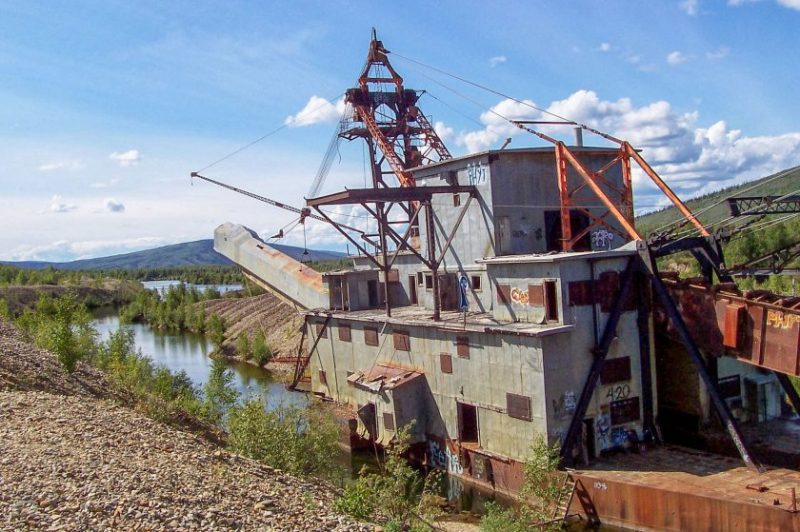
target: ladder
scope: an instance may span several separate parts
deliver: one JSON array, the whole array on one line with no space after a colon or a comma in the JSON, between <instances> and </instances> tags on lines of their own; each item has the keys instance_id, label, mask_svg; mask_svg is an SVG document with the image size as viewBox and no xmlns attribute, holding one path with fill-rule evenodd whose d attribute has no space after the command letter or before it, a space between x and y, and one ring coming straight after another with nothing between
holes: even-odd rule
<instances>
[{"instance_id":1,"label":"ladder","mask_svg":"<svg viewBox=\"0 0 800 532\"><path fill-rule=\"evenodd\" d=\"M556 502L552 517L552 522L559 521L565 522L572 515L568 513L576 491L576 482L570 471L566 471L563 482L559 491L559 497Z\"/></svg>"}]
</instances>

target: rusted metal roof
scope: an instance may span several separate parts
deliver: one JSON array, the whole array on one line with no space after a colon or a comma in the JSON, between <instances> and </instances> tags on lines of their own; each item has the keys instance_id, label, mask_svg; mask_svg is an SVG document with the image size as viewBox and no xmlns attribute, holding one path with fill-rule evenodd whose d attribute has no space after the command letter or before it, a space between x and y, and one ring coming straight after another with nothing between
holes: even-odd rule
<instances>
[{"instance_id":1,"label":"rusted metal roof","mask_svg":"<svg viewBox=\"0 0 800 532\"><path fill-rule=\"evenodd\" d=\"M340 205L381 202L388 203L430 200L434 194L476 193L476 188L472 186L432 186L430 187L416 187L351 189L307 200L307 205L311 206L334 205Z\"/></svg>"},{"instance_id":2,"label":"rusted metal roof","mask_svg":"<svg viewBox=\"0 0 800 532\"><path fill-rule=\"evenodd\" d=\"M425 376L422 372L413 371L401 368L382 365L377 365L365 372L357 372L351 375L347 380L350 384L376 392L385 389L391 390L407 384L417 378Z\"/></svg>"}]
</instances>

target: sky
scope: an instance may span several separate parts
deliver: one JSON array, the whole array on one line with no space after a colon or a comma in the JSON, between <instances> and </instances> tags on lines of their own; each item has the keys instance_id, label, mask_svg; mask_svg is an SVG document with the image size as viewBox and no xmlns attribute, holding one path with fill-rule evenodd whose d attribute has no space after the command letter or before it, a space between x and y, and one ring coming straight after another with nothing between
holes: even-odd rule
<instances>
[{"instance_id":1,"label":"sky","mask_svg":"<svg viewBox=\"0 0 800 532\"><path fill-rule=\"evenodd\" d=\"M541 142L498 118L537 119L541 113L497 94L508 95L629 140L681 197L687 198L800 164L800 53L797 46L800 0L526 1L381 2L377 0L173 2L0 0L0 260L69 260L109 255L213 236L214 227L226 221L242 223L267 237L296 220L294 215L188 176L259 138L266 138L203 171L205 175L289 204L301 207L336 129L342 93L355 84L365 58L373 26L408 87L426 91L419 104L456 156L498 147L511 135L511 147L541 146ZM365 184L364 146L344 142L320 193ZM342 250L343 242L324 224L309 222L306 230L292 229L282 243ZM640 175L635 178L635 202L638 213L661 206L665 202ZM353 225L366 223L357 213L341 211L339 221ZM493 93L459 81L453 75L492 88ZM603 144L601 138L585 137L585 144Z\"/></svg>"}]
</instances>

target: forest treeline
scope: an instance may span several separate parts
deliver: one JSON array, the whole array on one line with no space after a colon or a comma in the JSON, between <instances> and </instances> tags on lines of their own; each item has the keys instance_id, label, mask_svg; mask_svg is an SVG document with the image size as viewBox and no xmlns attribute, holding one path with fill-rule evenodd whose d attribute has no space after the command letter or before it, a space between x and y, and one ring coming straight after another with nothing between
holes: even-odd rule
<instances>
[{"instance_id":1,"label":"forest treeline","mask_svg":"<svg viewBox=\"0 0 800 532\"><path fill-rule=\"evenodd\" d=\"M219 266L209 265L166 268L128 269L98 270L68 270L49 267L42 269L28 269L6 264L0 266L0 286L61 285L70 285L74 286L94 282L98 283L105 279L113 279L142 281L165 280L178 280L192 284L243 284L243 278L238 267L232 266Z\"/></svg>"}]
</instances>

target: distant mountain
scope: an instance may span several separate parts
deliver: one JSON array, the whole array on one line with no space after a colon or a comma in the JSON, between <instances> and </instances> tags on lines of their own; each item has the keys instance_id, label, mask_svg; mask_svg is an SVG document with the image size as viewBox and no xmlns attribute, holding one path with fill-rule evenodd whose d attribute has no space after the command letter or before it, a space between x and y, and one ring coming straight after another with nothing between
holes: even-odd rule
<instances>
[{"instance_id":1,"label":"distant mountain","mask_svg":"<svg viewBox=\"0 0 800 532\"><path fill-rule=\"evenodd\" d=\"M17 262L5 261L0 263L28 269L43 269L51 266L58 269L73 270L140 269L209 265L233 265L232 261L213 250L213 239L206 239L196 241L170 245L151 249L105 257L64 262L24 261ZM313 261L335 260L344 257L344 253L330 251L308 250L309 255L303 256L304 249L299 247L275 244L270 245L298 260Z\"/></svg>"},{"instance_id":2,"label":"distant mountain","mask_svg":"<svg viewBox=\"0 0 800 532\"><path fill-rule=\"evenodd\" d=\"M718 223L729 217L727 201L703 211L708 207L713 205L730 196L779 196L791 193L796 193L800 186L800 165L775 174L724 189L693 199L683 201L693 213L700 213L698 217L705 225ZM675 207L671 207L643 215L636 218L637 228L644 236L683 217Z\"/></svg>"}]
</instances>

